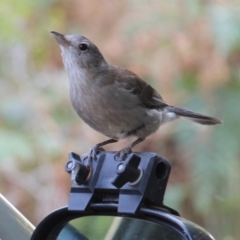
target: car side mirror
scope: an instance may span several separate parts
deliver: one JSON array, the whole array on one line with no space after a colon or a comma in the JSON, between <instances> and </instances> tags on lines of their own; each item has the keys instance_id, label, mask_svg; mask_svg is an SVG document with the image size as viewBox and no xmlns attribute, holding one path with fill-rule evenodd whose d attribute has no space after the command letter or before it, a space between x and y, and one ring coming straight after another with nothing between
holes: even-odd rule
<instances>
[{"instance_id":1,"label":"car side mirror","mask_svg":"<svg viewBox=\"0 0 240 240\"><path fill-rule=\"evenodd\" d=\"M66 165L66 171L71 175L72 185L69 198L69 205L57 210L50 214L40 222L33 234L31 240L35 240L54 239L58 240L67 239L107 239L105 240L116 239L163 239L174 240L191 239L212 240L213 238L207 231L193 223L184 219L179 216L178 212L164 205L163 200L171 168L170 163L164 158L153 153L130 153L124 161L118 161L114 159L115 152L103 152L98 153L96 158L92 163L91 167L87 166L86 162L75 153L70 153L68 161Z\"/></svg>"}]
</instances>

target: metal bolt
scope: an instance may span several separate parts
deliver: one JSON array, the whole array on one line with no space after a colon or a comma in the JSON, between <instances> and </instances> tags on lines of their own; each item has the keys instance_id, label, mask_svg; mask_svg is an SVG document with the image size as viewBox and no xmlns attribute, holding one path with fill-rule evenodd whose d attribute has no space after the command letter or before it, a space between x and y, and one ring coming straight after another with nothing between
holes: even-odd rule
<instances>
[{"instance_id":1,"label":"metal bolt","mask_svg":"<svg viewBox=\"0 0 240 240\"><path fill-rule=\"evenodd\" d=\"M124 164L120 163L122 164L119 164L117 168L119 170L117 171L121 171L124 167Z\"/></svg>"}]
</instances>

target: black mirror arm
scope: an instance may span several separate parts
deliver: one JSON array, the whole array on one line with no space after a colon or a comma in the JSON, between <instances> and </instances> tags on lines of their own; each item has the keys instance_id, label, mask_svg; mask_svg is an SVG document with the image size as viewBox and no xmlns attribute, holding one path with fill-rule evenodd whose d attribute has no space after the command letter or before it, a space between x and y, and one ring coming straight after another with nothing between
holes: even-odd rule
<instances>
[{"instance_id":1,"label":"black mirror arm","mask_svg":"<svg viewBox=\"0 0 240 240\"><path fill-rule=\"evenodd\" d=\"M118 213L122 213L136 214L141 206L153 206L160 207L173 214L179 215L176 211L164 206L163 201L166 188L171 168L170 163L164 158L153 153L132 153L127 156L126 160L122 161L115 161L113 152L100 152L97 156L96 160L92 162L91 170L88 168L84 161L81 160L80 156L75 153L69 153L69 160L66 165L66 171L71 174L71 178L73 183L71 188L69 200L69 210L80 211L86 212L91 203L98 203L105 202L118 204Z\"/></svg>"}]
</instances>

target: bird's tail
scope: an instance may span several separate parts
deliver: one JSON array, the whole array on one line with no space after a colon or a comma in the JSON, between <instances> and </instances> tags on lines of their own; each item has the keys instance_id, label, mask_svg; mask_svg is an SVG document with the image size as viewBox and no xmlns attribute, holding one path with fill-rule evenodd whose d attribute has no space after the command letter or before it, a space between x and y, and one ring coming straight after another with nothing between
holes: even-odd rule
<instances>
[{"instance_id":1,"label":"bird's tail","mask_svg":"<svg viewBox=\"0 0 240 240\"><path fill-rule=\"evenodd\" d=\"M216 118L215 118L205 115L193 112L183 107L173 106L169 106L167 107L169 111L174 113L179 116L195 122L201 124L206 125L210 125L221 124L222 122L222 121Z\"/></svg>"}]
</instances>

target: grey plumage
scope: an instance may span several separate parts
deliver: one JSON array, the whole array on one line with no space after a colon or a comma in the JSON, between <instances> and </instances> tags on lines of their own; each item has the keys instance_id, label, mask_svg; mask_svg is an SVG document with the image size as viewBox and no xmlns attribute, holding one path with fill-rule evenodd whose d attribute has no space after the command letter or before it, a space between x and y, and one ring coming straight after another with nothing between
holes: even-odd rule
<instances>
[{"instance_id":1,"label":"grey plumage","mask_svg":"<svg viewBox=\"0 0 240 240\"><path fill-rule=\"evenodd\" d=\"M183 107L171 106L164 101L158 92L132 72L117 66L107 63L98 48L88 39L82 36L76 35L65 35L55 32L51 32L61 47L63 61L69 76L70 82L70 93L72 105L80 117L90 126L94 129L111 138L110 140L103 142L92 147L89 154L89 158L94 158L99 147L112 142L132 136L136 136L137 140L127 147L117 153L120 159L124 159L125 155L130 152L133 146L142 141L157 130L163 124L176 119L182 117L201 124L212 125L222 123L219 119L193 112Z\"/></svg>"}]
</instances>

